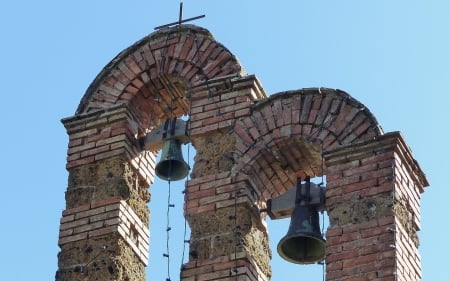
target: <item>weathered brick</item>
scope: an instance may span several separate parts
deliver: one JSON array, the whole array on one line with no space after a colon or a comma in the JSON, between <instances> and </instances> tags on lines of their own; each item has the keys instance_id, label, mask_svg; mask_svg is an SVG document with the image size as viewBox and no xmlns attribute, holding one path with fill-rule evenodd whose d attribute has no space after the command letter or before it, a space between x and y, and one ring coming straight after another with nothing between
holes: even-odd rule
<instances>
[{"instance_id":1,"label":"weathered brick","mask_svg":"<svg viewBox=\"0 0 450 281\"><path fill-rule=\"evenodd\" d=\"M105 128L107 129L103 129L100 133L93 135L90 136L86 138L85 142L88 143L95 142L100 140L109 138L111 135L111 128Z\"/></svg>"},{"instance_id":2,"label":"weathered brick","mask_svg":"<svg viewBox=\"0 0 450 281\"><path fill-rule=\"evenodd\" d=\"M327 264L328 264L335 261L343 261L349 259L353 259L359 256L359 250L357 249L353 249L355 250L345 251L345 252L328 255L326 256L326 260Z\"/></svg>"},{"instance_id":3,"label":"weathered brick","mask_svg":"<svg viewBox=\"0 0 450 281\"><path fill-rule=\"evenodd\" d=\"M73 235L74 233L74 229L72 228L68 228L70 229L62 230L59 232L59 238L60 238Z\"/></svg>"},{"instance_id":4,"label":"weathered brick","mask_svg":"<svg viewBox=\"0 0 450 281\"><path fill-rule=\"evenodd\" d=\"M199 202L200 206L203 205L205 205L216 202L228 199L230 198L230 194L226 193L225 194L215 195L216 196L203 197L199 199Z\"/></svg>"},{"instance_id":5,"label":"weathered brick","mask_svg":"<svg viewBox=\"0 0 450 281\"><path fill-rule=\"evenodd\" d=\"M103 213L105 212L105 208L103 207L99 207L97 208L88 210L80 212L75 214L75 218L76 220L87 217Z\"/></svg>"},{"instance_id":6,"label":"weathered brick","mask_svg":"<svg viewBox=\"0 0 450 281\"><path fill-rule=\"evenodd\" d=\"M82 165L91 163L95 161L95 156L91 156L77 160L72 160L67 162L66 168L68 169Z\"/></svg>"},{"instance_id":7,"label":"weathered brick","mask_svg":"<svg viewBox=\"0 0 450 281\"><path fill-rule=\"evenodd\" d=\"M72 154L79 152L80 152L94 148L96 144L93 142L91 143L87 143L82 145L70 147L68 150L68 153L69 155Z\"/></svg>"},{"instance_id":8,"label":"weathered brick","mask_svg":"<svg viewBox=\"0 0 450 281\"><path fill-rule=\"evenodd\" d=\"M184 281L185 279L183 278L187 277L199 275L201 274L213 272L215 264L209 264L202 266L198 267L193 265L191 267L187 267L187 270L183 270L181 274L181 278L182 276Z\"/></svg>"},{"instance_id":9,"label":"weathered brick","mask_svg":"<svg viewBox=\"0 0 450 281\"><path fill-rule=\"evenodd\" d=\"M98 131L97 127L92 129L86 130L76 133L70 134L69 136L69 140L73 140L78 139L92 135L96 134Z\"/></svg>"},{"instance_id":10,"label":"weathered brick","mask_svg":"<svg viewBox=\"0 0 450 281\"><path fill-rule=\"evenodd\" d=\"M187 208L186 211L186 215L192 215L200 213L207 212L215 211L216 209L216 204L214 203L211 204L203 205L195 207Z\"/></svg>"},{"instance_id":11,"label":"weathered brick","mask_svg":"<svg viewBox=\"0 0 450 281\"><path fill-rule=\"evenodd\" d=\"M74 228L82 225L86 225L89 224L89 220L88 218L84 218L82 219L81 219L65 223L60 225L60 230L65 230L70 228Z\"/></svg>"},{"instance_id":12,"label":"weathered brick","mask_svg":"<svg viewBox=\"0 0 450 281\"><path fill-rule=\"evenodd\" d=\"M61 224L72 221L75 219L75 215L74 214L70 214L70 215L63 216L60 220L60 224Z\"/></svg>"},{"instance_id":13,"label":"weathered brick","mask_svg":"<svg viewBox=\"0 0 450 281\"><path fill-rule=\"evenodd\" d=\"M96 155L103 152L111 150L109 145L105 145L103 146L98 147L91 149L85 150L81 152L80 157L83 158L91 156Z\"/></svg>"},{"instance_id":14,"label":"weathered brick","mask_svg":"<svg viewBox=\"0 0 450 281\"><path fill-rule=\"evenodd\" d=\"M61 245L76 241L83 240L87 239L88 235L87 232L83 232L85 233L81 233L74 235L63 237L58 240L58 245Z\"/></svg>"},{"instance_id":15,"label":"weathered brick","mask_svg":"<svg viewBox=\"0 0 450 281\"><path fill-rule=\"evenodd\" d=\"M102 221L96 221L98 222L94 222L87 224L78 226L73 228L74 232L74 234L81 233L81 232L85 232L93 230L100 228L101 228L104 226L104 222Z\"/></svg>"},{"instance_id":16,"label":"weathered brick","mask_svg":"<svg viewBox=\"0 0 450 281\"><path fill-rule=\"evenodd\" d=\"M118 226L116 225L112 225L114 226L105 227L89 231L88 234L89 237L96 237L105 235L116 232L118 228Z\"/></svg>"},{"instance_id":17,"label":"weathered brick","mask_svg":"<svg viewBox=\"0 0 450 281\"><path fill-rule=\"evenodd\" d=\"M74 139L70 140L68 146L69 148L82 145L82 144L84 140L83 138L77 138L79 139ZM87 142L89 142L88 140Z\"/></svg>"},{"instance_id":18,"label":"weathered brick","mask_svg":"<svg viewBox=\"0 0 450 281\"><path fill-rule=\"evenodd\" d=\"M376 186L377 184L377 179L371 179L364 181L360 182L356 182L349 185L347 185L344 187L342 189L343 192L348 193L360 190L365 189Z\"/></svg>"},{"instance_id":19,"label":"weathered brick","mask_svg":"<svg viewBox=\"0 0 450 281\"><path fill-rule=\"evenodd\" d=\"M216 192L215 189L209 188L211 189L206 189L194 192L187 192L186 195L186 199L189 200L196 199L204 197L211 196L215 195Z\"/></svg>"},{"instance_id":20,"label":"weathered brick","mask_svg":"<svg viewBox=\"0 0 450 281\"><path fill-rule=\"evenodd\" d=\"M69 209L64 210L62 213L63 217L65 216L69 216L69 215L77 213L83 211L89 210L90 208L90 204L84 204L77 207Z\"/></svg>"},{"instance_id":21,"label":"weathered brick","mask_svg":"<svg viewBox=\"0 0 450 281\"><path fill-rule=\"evenodd\" d=\"M219 127L220 126L216 123L210 125L198 128L191 130L191 135L194 136L202 135L208 133L212 131L216 131Z\"/></svg>"},{"instance_id":22,"label":"weathered brick","mask_svg":"<svg viewBox=\"0 0 450 281\"><path fill-rule=\"evenodd\" d=\"M118 208L119 204L117 203L121 202L122 199L119 197L110 197L110 198L99 200L93 200L90 204L90 208L93 209L99 207L106 206L106 211L112 210ZM113 207L116 206L118 207ZM112 206L109 206L110 205Z\"/></svg>"},{"instance_id":23,"label":"weathered brick","mask_svg":"<svg viewBox=\"0 0 450 281\"><path fill-rule=\"evenodd\" d=\"M106 152L100 153L95 155L95 159L96 161L112 157L120 155L124 153L124 150L122 149L117 149Z\"/></svg>"}]
</instances>

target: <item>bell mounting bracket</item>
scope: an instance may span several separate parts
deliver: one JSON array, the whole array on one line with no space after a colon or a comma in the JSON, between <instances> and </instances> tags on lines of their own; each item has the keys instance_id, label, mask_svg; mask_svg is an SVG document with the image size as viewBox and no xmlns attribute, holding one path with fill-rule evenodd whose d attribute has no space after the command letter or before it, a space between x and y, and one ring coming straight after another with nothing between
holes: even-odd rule
<instances>
[{"instance_id":1,"label":"bell mounting bracket","mask_svg":"<svg viewBox=\"0 0 450 281\"><path fill-rule=\"evenodd\" d=\"M164 124L157 127L150 132L144 137L140 141L142 145L143 149L151 151L156 151L162 148L164 142L170 139L177 139L181 144L185 144L190 142L190 140L187 132L188 126L188 122L181 119L174 118L172 119L167 119Z\"/></svg>"},{"instance_id":2,"label":"bell mounting bracket","mask_svg":"<svg viewBox=\"0 0 450 281\"><path fill-rule=\"evenodd\" d=\"M297 185L279 196L268 200L267 203L267 208L263 211L266 211L272 220L276 219L280 219L287 218L291 216L292 212L296 205L307 205L315 207L317 211L323 211L325 208L325 188L321 184L317 184L310 182L310 178L306 178L303 184L301 178L297 178Z\"/></svg>"}]
</instances>

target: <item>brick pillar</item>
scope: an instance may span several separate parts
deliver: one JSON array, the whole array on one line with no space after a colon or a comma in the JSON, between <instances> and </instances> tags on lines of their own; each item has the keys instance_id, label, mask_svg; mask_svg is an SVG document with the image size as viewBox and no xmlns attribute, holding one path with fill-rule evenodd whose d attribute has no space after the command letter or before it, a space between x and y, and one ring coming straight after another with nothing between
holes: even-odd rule
<instances>
[{"instance_id":1,"label":"brick pillar","mask_svg":"<svg viewBox=\"0 0 450 281\"><path fill-rule=\"evenodd\" d=\"M58 268L55 279L59 281L92 280L144 280L149 248L149 214L147 204L149 200L148 186L152 178L152 171L154 164L154 155L146 152L141 153L134 145L137 127L133 117L124 105L104 110L99 110L62 120L69 135L69 144L67 162L69 176L66 194L66 208L62 213L58 244L61 250L58 256Z\"/></svg>"},{"instance_id":2,"label":"brick pillar","mask_svg":"<svg viewBox=\"0 0 450 281\"><path fill-rule=\"evenodd\" d=\"M396 132L384 135L374 140L335 149L325 154L327 170L327 186L326 201L330 224L327 234L326 260L327 270L327 280L421 280L420 256L418 252L418 241L417 232L420 228L420 195L428 184L426 179L400 134Z\"/></svg>"},{"instance_id":3,"label":"brick pillar","mask_svg":"<svg viewBox=\"0 0 450 281\"><path fill-rule=\"evenodd\" d=\"M191 140L197 151L191 180L187 184L185 207L185 215L191 229L189 260L182 268L181 277L182 281L205 280L269 280L271 273L270 264L270 252L267 231L256 205L260 192L249 179L236 173L234 169L239 157L236 153L236 135L233 130L235 120L248 114L255 99L263 96L259 83L253 75L241 78L231 78L217 79L193 88L191 121Z\"/></svg>"},{"instance_id":4,"label":"brick pillar","mask_svg":"<svg viewBox=\"0 0 450 281\"><path fill-rule=\"evenodd\" d=\"M270 264L270 250L268 244L268 237L265 225L262 224L259 212L252 203L256 201L255 193L247 180L234 181L228 172L220 174L205 176L190 181L187 190L187 219L191 228L191 232L189 256L189 262L184 265L181 275L182 280L236 280L236 274L239 280L269 280L271 273Z\"/></svg>"}]
</instances>

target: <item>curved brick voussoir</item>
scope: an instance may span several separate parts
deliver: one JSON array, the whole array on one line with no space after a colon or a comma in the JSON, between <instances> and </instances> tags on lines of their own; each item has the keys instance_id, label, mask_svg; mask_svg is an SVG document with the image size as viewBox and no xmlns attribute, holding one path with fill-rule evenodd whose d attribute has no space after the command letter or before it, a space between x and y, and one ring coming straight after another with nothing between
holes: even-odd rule
<instances>
[{"instance_id":1,"label":"curved brick voussoir","mask_svg":"<svg viewBox=\"0 0 450 281\"><path fill-rule=\"evenodd\" d=\"M265 171L264 174L270 174L265 181L265 185L270 187L268 193L273 194L279 194L293 185L297 176L304 177L308 176L313 177L323 175L320 152L373 139L384 133L372 113L362 104L343 91L325 88L310 88L293 91L281 92L261 101L253 106L250 115L237 121L234 128L235 132L238 136L237 147L242 156L237 168L241 172L259 177L263 169L252 167L257 164L265 163L264 159L272 159L266 169L274 169L273 173Z\"/></svg>"},{"instance_id":2,"label":"curved brick voussoir","mask_svg":"<svg viewBox=\"0 0 450 281\"><path fill-rule=\"evenodd\" d=\"M259 146L261 141L265 141L264 146L287 137L300 137L311 142L323 142L327 144L327 149L351 144L362 141L373 139L384 133L372 113L362 104L343 91L323 88L310 88L293 91L289 91L276 94L258 103L252 108L251 115L236 123L236 131L248 151L253 146Z\"/></svg>"},{"instance_id":3,"label":"curved brick voussoir","mask_svg":"<svg viewBox=\"0 0 450 281\"><path fill-rule=\"evenodd\" d=\"M181 81L186 86L198 82L233 74L238 75L246 74L235 56L221 44L214 40L213 36L207 30L191 25L183 25L164 29L157 31L142 39L120 53L102 70L89 87L84 95L76 112L78 114L101 108L107 108L116 104L127 103L141 93L156 92L163 96L154 98L165 100L175 98L184 99L184 91L179 90L174 93L164 90L173 86L175 81Z\"/></svg>"}]
</instances>

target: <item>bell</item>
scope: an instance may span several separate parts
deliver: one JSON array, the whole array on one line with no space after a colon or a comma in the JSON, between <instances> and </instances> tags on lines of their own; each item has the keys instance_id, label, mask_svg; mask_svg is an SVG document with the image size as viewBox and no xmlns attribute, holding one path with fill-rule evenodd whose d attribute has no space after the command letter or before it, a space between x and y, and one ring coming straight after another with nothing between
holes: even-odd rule
<instances>
[{"instance_id":1,"label":"bell","mask_svg":"<svg viewBox=\"0 0 450 281\"><path fill-rule=\"evenodd\" d=\"M277 250L281 257L290 262L298 264L309 264L321 261L324 259L325 253L325 241L321 235L319 223L319 215L317 211L313 206L307 205L301 205L299 204L294 207L288 232L278 243Z\"/></svg>"},{"instance_id":2,"label":"bell","mask_svg":"<svg viewBox=\"0 0 450 281\"><path fill-rule=\"evenodd\" d=\"M160 162L156 165L155 169L156 175L160 178L164 180L171 181L176 181L185 178L188 174L189 170L189 166L184 160L182 155L181 146L177 139L170 139L165 141L163 146L162 151Z\"/></svg>"}]
</instances>

